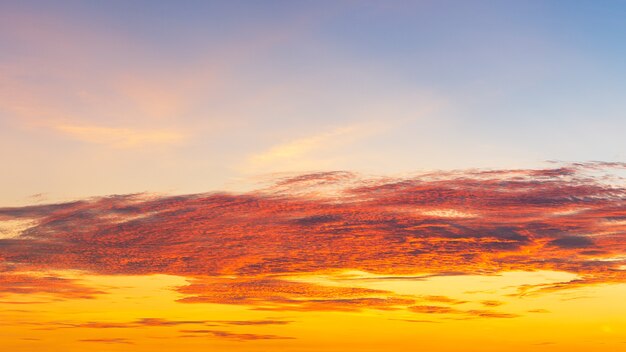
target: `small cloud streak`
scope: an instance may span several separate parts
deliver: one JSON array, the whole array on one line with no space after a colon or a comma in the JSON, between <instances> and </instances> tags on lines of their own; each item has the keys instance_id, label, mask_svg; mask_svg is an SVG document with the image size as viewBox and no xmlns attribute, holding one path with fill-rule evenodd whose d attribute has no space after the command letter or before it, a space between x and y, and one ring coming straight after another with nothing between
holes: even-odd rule
<instances>
[{"instance_id":1,"label":"small cloud streak","mask_svg":"<svg viewBox=\"0 0 626 352\"><path fill-rule=\"evenodd\" d=\"M160 318L142 318L132 321L121 322L105 321L92 321L82 322L60 321L45 322L29 323L41 327L39 329L51 330L62 329L126 329L149 328L167 328L188 325L198 325L203 327L212 326L257 326L286 325L294 322L287 320L268 319L256 320L175 320Z\"/></svg>"},{"instance_id":2,"label":"small cloud streak","mask_svg":"<svg viewBox=\"0 0 626 352\"><path fill-rule=\"evenodd\" d=\"M54 126L54 130L73 139L87 143L104 145L119 148L131 148L142 147L148 145L166 145L177 144L184 140L185 136L181 133L169 130L146 130L127 128L97 126L85 125L60 124Z\"/></svg>"},{"instance_id":3,"label":"small cloud streak","mask_svg":"<svg viewBox=\"0 0 626 352\"><path fill-rule=\"evenodd\" d=\"M292 170L297 169L310 169L319 167L320 163L324 163L330 158L317 156L317 153L322 152L348 144L376 133L384 127L371 124L360 124L335 128L329 131L293 140L280 144L274 146L262 152L252 155L248 158L244 167L246 170L255 172L262 171Z\"/></svg>"},{"instance_id":4,"label":"small cloud streak","mask_svg":"<svg viewBox=\"0 0 626 352\"><path fill-rule=\"evenodd\" d=\"M93 339L82 339L78 341L83 342L100 343L109 344L134 344L131 340L124 338L95 338Z\"/></svg>"},{"instance_id":5,"label":"small cloud streak","mask_svg":"<svg viewBox=\"0 0 626 352\"><path fill-rule=\"evenodd\" d=\"M6 273L0 273L0 297L8 295L41 295L55 298L68 299L88 299L95 298L96 295L105 293L105 292L94 288L83 285L79 281L51 275L36 275L24 273Z\"/></svg>"},{"instance_id":6,"label":"small cloud streak","mask_svg":"<svg viewBox=\"0 0 626 352\"><path fill-rule=\"evenodd\" d=\"M264 334L240 333L235 333L226 331L218 330L198 329L200 330L180 330L180 332L186 334L178 337L206 337L207 335L216 338L233 340L240 341L267 340L274 340L295 339L292 337L281 336Z\"/></svg>"}]
</instances>

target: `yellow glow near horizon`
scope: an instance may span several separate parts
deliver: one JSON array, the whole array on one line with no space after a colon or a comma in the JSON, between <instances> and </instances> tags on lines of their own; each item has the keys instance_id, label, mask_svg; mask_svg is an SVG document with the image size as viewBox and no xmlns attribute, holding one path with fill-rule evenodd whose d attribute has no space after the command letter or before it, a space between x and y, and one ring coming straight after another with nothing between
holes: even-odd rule
<instances>
[{"instance_id":1,"label":"yellow glow near horizon","mask_svg":"<svg viewBox=\"0 0 626 352\"><path fill-rule=\"evenodd\" d=\"M319 284L392 290L397 293L432 301L424 304L439 306L450 304L443 297L459 301L451 306L460 311L491 310L520 315L513 318L496 318L469 316L463 313L427 314L412 312L401 307L390 310L367 309L349 312L306 312L290 311L274 312L258 311L252 306L177 302L183 295L173 290L188 283L187 278L167 275L133 276L95 276L76 273L73 278L94 287L105 288L106 292L92 299L60 300L34 294L31 299L42 303L16 305L8 302L17 297L5 296L0 303L3 328L3 345L15 349L42 348L46 350L82 351L96 346L111 351L166 351L174 348L184 351L200 348L211 348L239 351L263 351L269 349L292 351L318 350L341 351L377 351L384 348L418 350L454 351L465 345L468 351L496 351L503 348L521 352L529 349L545 351L583 351L601 342L608 348L620 348L626 335L626 306L622 303L626 290L625 284L601 285L556 293L525 296L512 295L519 286L527 284L545 284L571 279L571 274L555 272L506 272L496 276L451 276L422 279L383 278L379 275L353 271L321 276L300 276L292 280ZM245 325L249 322L268 320L287 321L280 325ZM204 331L221 331L231 335L218 336ZM277 340L261 336L278 336ZM227 322L243 322L239 326Z\"/></svg>"}]
</instances>

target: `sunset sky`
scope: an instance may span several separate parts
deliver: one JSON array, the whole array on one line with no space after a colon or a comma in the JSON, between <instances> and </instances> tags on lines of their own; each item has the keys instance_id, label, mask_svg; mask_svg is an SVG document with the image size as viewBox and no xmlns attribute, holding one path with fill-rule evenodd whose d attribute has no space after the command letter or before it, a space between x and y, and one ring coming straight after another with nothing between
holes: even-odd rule
<instances>
[{"instance_id":1,"label":"sunset sky","mask_svg":"<svg viewBox=\"0 0 626 352\"><path fill-rule=\"evenodd\" d=\"M616 1L21 1L0 1L0 350L15 351L408 351L626 351L626 2Z\"/></svg>"}]
</instances>

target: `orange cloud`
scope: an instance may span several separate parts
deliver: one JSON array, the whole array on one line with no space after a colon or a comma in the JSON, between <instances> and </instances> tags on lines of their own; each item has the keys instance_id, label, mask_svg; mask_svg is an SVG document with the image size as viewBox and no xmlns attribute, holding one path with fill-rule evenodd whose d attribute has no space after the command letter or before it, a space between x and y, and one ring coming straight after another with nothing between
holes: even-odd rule
<instances>
[{"instance_id":1,"label":"orange cloud","mask_svg":"<svg viewBox=\"0 0 626 352\"><path fill-rule=\"evenodd\" d=\"M103 343L107 344L133 344L133 342L127 339L123 338L96 338L94 339L82 339L78 341L83 342Z\"/></svg>"},{"instance_id":2,"label":"orange cloud","mask_svg":"<svg viewBox=\"0 0 626 352\"><path fill-rule=\"evenodd\" d=\"M76 280L49 275L36 275L20 273L0 273L0 297L11 294L26 295L34 294L66 299L86 299L93 298L98 294L103 294L103 291L83 285Z\"/></svg>"},{"instance_id":3,"label":"orange cloud","mask_svg":"<svg viewBox=\"0 0 626 352\"><path fill-rule=\"evenodd\" d=\"M401 296L389 291L301 282L297 278L305 274L320 274L356 270L382 275L378 280L421 279L439 275L492 274L508 271L554 270L576 274L577 278L569 282L520 287L520 295L545 292L604 283L626 283L626 189L619 185L606 183L598 170L625 166L594 163L539 170L474 170L432 173L406 178L363 179L353 174L340 172L303 175L278 180L274 187L247 194L216 193L166 197L128 195L108 197L63 204L0 209L0 220L28 220L33 224L15 237L0 239L0 259L15 272L50 270L80 270L96 274L168 274L188 277L190 284L177 289L186 296L179 301L245 305L258 310L323 310L400 309L412 306L411 310L434 313L446 311L464 316L507 317L506 313L452 308L464 301L434 296ZM333 190L312 196L310 191L320 188ZM483 300L483 306L498 306L495 302ZM473 216L440 216L469 213ZM442 307L432 305L421 302L438 302Z\"/></svg>"},{"instance_id":4,"label":"orange cloud","mask_svg":"<svg viewBox=\"0 0 626 352\"><path fill-rule=\"evenodd\" d=\"M179 301L190 303L201 303L237 304L253 306L256 310L290 310L297 311L318 310L353 311L365 308L385 310L414 303L413 299L397 297L392 293L387 291L361 288L350 288L336 287L268 278L232 279L210 278L195 281L190 285L179 288L178 292L191 295Z\"/></svg>"},{"instance_id":5,"label":"orange cloud","mask_svg":"<svg viewBox=\"0 0 626 352\"><path fill-rule=\"evenodd\" d=\"M80 322L66 321L32 322L22 322L22 324L39 326L38 330L75 329L124 329L152 327L172 327L184 325L200 325L204 327L209 326L256 326L279 325L287 325L294 321L273 319L251 320L173 320L161 318L141 318L133 321L123 322L97 321Z\"/></svg>"},{"instance_id":6,"label":"orange cloud","mask_svg":"<svg viewBox=\"0 0 626 352\"><path fill-rule=\"evenodd\" d=\"M203 337L207 335L218 338L231 339L239 341L262 340L289 339L293 339L293 337L289 337L273 335L268 335L245 333L235 333L226 331L216 330L200 329L198 330L182 330L179 332L187 334L178 337Z\"/></svg>"}]
</instances>

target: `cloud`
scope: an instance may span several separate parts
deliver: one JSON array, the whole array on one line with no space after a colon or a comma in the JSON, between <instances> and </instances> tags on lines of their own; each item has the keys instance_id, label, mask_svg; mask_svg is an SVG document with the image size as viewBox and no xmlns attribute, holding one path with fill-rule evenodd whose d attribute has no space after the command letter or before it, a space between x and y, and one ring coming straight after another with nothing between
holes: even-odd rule
<instances>
[{"instance_id":1,"label":"cloud","mask_svg":"<svg viewBox=\"0 0 626 352\"><path fill-rule=\"evenodd\" d=\"M467 301L459 300L455 299L445 296L435 296L432 295L428 296L420 296L421 299L431 302L436 302L455 305L467 303Z\"/></svg>"},{"instance_id":2,"label":"cloud","mask_svg":"<svg viewBox=\"0 0 626 352\"><path fill-rule=\"evenodd\" d=\"M151 327L165 327L183 325L192 325L197 324L204 325L209 321L203 320L188 320L182 321L157 318L143 318L130 322L97 322L75 323L63 323L63 327L82 328L109 329L113 328L117 329L122 328Z\"/></svg>"},{"instance_id":3,"label":"cloud","mask_svg":"<svg viewBox=\"0 0 626 352\"><path fill-rule=\"evenodd\" d=\"M81 339L77 341L84 342L102 343L109 344L134 344L131 340L124 338L96 338L92 339Z\"/></svg>"},{"instance_id":4,"label":"cloud","mask_svg":"<svg viewBox=\"0 0 626 352\"><path fill-rule=\"evenodd\" d=\"M70 299L86 299L95 298L96 295L106 293L100 290L83 285L77 280L42 274L37 275L22 273L0 273L0 297L8 295L41 295L55 298Z\"/></svg>"},{"instance_id":5,"label":"cloud","mask_svg":"<svg viewBox=\"0 0 626 352\"><path fill-rule=\"evenodd\" d=\"M140 147L148 145L169 145L179 143L184 140L185 136L179 132L171 130L147 130L117 127L110 127L86 125L58 124L53 127L56 131L73 139L87 143L104 145L119 148L129 148Z\"/></svg>"},{"instance_id":6,"label":"cloud","mask_svg":"<svg viewBox=\"0 0 626 352\"><path fill-rule=\"evenodd\" d=\"M549 313L549 311L545 309L530 309L532 310L528 310L527 312L532 313Z\"/></svg>"},{"instance_id":7,"label":"cloud","mask_svg":"<svg viewBox=\"0 0 626 352\"><path fill-rule=\"evenodd\" d=\"M442 314L459 313L463 311L449 307L441 306L421 305L419 306L413 306L409 307L409 310L417 313L434 314Z\"/></svg>"},{"instance_id":8,"label":"cloud","mask_svg":"<svg viewBox=\"0 0 626 352\"><path fill-rule=\"evenodd\" d=\"M216 193L175 196L128 195L89 199L71 203L0 209L0 218L5 221L28 220L32 225L10 238L0 239L0 258L12 275L59 270L79 270L93 274L133 275L166 274L187 277L189 285L176 287L183 303L211 303L240 305L263 311L340 311L413 309L432 314L450 313L459 316L507 317L509 313L457 308L465 301L436 295L412 296L400 295L390 291L364 288L369 278L343 278L341 287L306 281L307 275L333 275L354 270L374 274L376 280L425 280L436 276L495 274L508 271L557 271L575 274L575 279L567 282L522 286L515 295L543 294L606 283L620 283L626 280L625 240L626 190L618 184L608 184L596 164L592 174L588 174L585 167L574 165L563 168L540 170L460 170L452 172L437 172L401 178L365 178L346 172L326 172L279 178L274 186L244 194ZM77 282L55 280L69 286L56 295L91 296L99 290L87 291ZM45 293L45 285L24 283L7 285L12 292ZM333 190L310 196L311 191L328 188ZM483 307L497 306L494 301L483 301ZM467 212L469 208L474 216L456 216Z\"/></svg>"},{"instance_id":9,"label":"cloud","mask_svg":"<svg viewBox=\"0 0 626 352\"><path fill-rule=\"evenodd\" d=\"M520 317L520 315L516 314L497 312L484 310L470 310L465 313L478 317L491 318L515 318Z\"/></svg>"},{"instance_id":10,"label":"cloud","mask_svg":"<svg viewBox=\"0 0 626 352\"><path fill-rule=\"evenodd\" d=\"M508 313L499 312L487 310L480 310L476 309L472 310L463 310L449 307L441 306L421 305L416 306L412 306L408 307L409 310L416 313L427 314L437 314L452 315L456 316L455 319L478 318L480 317L485 318L512 318L519 317L520 315Z\"/></svg>"},{"instance_id":11,"label":"cloud","mask_svg":"<svg viewBox=\"0 0 626 352\"><path fill-rule=\"evenodd\" d=\"M413 323L441 323L438 321L431 320L417 319L392 319L394 320L406 322Z\"/></svg>"},{"instance_id":12,"label":"cloud","mask_svg":"<svg viewBox=\"0 0 626 352\"><path fill-rule=\"evenodd\" d=\"M22 324L35 325L40 329L45 330L70 329L126 329L149 328L167 328L188 325L198 325L203 327L212 326L257 326L280 325L286 325L294 322L289 320L268 319L252 320L175 320L160 318L142 318L131 321L89 321L85 322L59 321L22 322Z\"/></svg>"},{"instance_id":13,"label":"cloud","mask_svg":"<svg viewBox=\"0 0 626 352\"><path fill-rule=\"evenodd\" d=\"M513 295L522 296L533 295L549 293L578 288L592 285L605 284L620 284L626 282L626 271L618 268L609 268L604 271L593 273L584 273L581 278L574 279L572 280L547 284L525 285L518 287L517 294ZM599 266L600 268L604 268L603 266Z\"/></svg>"},{"instance_id":14,"label":"cloud","mask_svg":"<svg viewBox=\"0 0 626 352\"><path fill-rule=\"evenodd\" d=\"M594 242L592 240L585 237L577 236L569 236L550 241L548 245L556 246L561 248L574 249L581 248L585 248L594 246Z\"/></svg>"},{"instance_id":15,"label":"cloud","mask_svg":"<svg viewBox=\"0 0 626 352\"><path fill-rule=\"evenodd\" d=\"M190 285L179 288L179 292L188 296L178 301L186 303L210 303L248 305L257 310L280 311L355 311L367 308L384 310L395 309L400 306L414 303L414 299L400 297L388 291L362 288L347 288L276 279L244 279L205 278L193 281Z\"/></svg>"},{"instance_id":16,"label":"cloud","mask_svg":"<svg viewBox=\"0 0 626 352\"><path fill-rule=\"evenodd\" d=\"M249 156L246 161L244 167L245 170L254 172L265 171L269 171L273 172L277 171L313 169L318 168L322 165L329 166L332 156L321 154L351 143L379 132L384 127L373 124L360 124L354 125L339 127L333 129L329 131L296 139L275 145L267 150Z\"/></svg>"},{"instance_id":17,"label":"cloud","mask_svg":"<svg viewBox=\"0 0 626 352\"><path fill-rule=\"evenodd\" d=\"M2 221L0 217L0 239L9 239L19 237L20 234L35 224L31 220L17 219L6 221Z\"/></svg>"},{"instance_id":18,"label":"cloud","mask_svg":"<svg viewBox=\"0 0 626 352\"><path fill-rule=\"evenodd\" d=\"M185 333L186 334L178 337L203 337L207 335L218 338L226 339L230 339L240 341L263 340L291 339L295 339L293 337L279 336L275 335L243 333L235 333L226 331L216 330L201 329L197 330L180 330L181 333Z\"/></svg>"},{"instance_id":19,"label":"cloud","mask_svg":"<svg viewBox=\"0 0 626 352\"><path fill-rule=\"evenodd\" d=\"M223 324L232 325L284 325L292 323L294 321L278 320L274 320L267 319L263 320L251 320L229 321L214 321L214 322Z\"/></svg>"}]
</instances>

